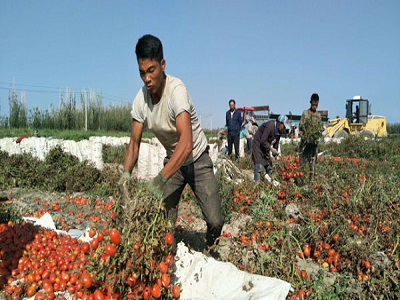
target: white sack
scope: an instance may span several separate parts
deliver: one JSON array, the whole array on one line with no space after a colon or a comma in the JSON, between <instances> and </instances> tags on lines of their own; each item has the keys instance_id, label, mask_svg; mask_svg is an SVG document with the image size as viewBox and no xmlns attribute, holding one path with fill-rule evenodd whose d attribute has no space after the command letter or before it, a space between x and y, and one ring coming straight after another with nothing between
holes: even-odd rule
<instances>
[{"instance_id":1,"label":"white sack","mask_svg":"<svg viewBox=\"0 0 400 300\"><path fill-rule=\"evenodd\" d=\"M209 155L214 165L218 158L218 144L216 143L212 144L209 144Z\"/></svg>"},{"instance_id":2,"label":"white sack","mask_svg":"<svg viewBox=\"0 0 400 300\"><path fill-rule=\"evenodd\" d=\"M239 156L241 157L245 157L245 150L246 144L246 140L245 138L241 138L239 142ZM233 144L232 153L236 153L234 152L235 150L234 145Z\"/></svg>"},{"instance_id":3,"label":"white sack","mask_svg":"<svg viewBox=\"0 0 400 300\"><path fill-rule=\"evenodd\" d=\"M237 269L233 264L226 262L221 262L189 249L182 243L182 242L178 244L176 259L176 271L177 281L182 284L181 297L182 300L189 299L203 300L218 299L224 300L229 299L241 300L256 299L274 300L285 300L292 286L289 283L276 278L272 278L264 276L251 274Z\"/></svg>"}]
</instances>

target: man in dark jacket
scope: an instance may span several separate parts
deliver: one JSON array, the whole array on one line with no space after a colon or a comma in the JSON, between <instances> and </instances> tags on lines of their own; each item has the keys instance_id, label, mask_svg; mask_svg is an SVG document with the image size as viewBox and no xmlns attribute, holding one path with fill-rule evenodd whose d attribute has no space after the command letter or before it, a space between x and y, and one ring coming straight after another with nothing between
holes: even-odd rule
<instances>
[{"instance_id":1,"label":"man in dark jacket","mask_svg":"<svg viewBox=\"0 0 400 300\"><path fill-rule=\"evenodd\" d=\"M290 129L288 118L284 115L280 115L277 119L277 121L273 120L264 123L260 126L255 134L253 139L252 152L252 157L254 164L254 181L256 182L260 180L261 170L263 166L271 179L272 175L272 166L271 155L277 158L280 137L285 131L285 129Z\"/></svg>"},{"instance_id":2,"label":"man in dark jacket","mask_svg":"<svg viewBox=\"0 0 400 300\"><path fill-rule=\"evenodd\" d=\"M235 100L231 99L229 102L229 106L230 108L226 113L226 127L228 131L227 142L228 140L228 156L231 156L232 152L232 145L234 145L235 151L235 158L237 159L239 156L239 138L242 125L243 121L242 115L241 115L240 111L236 110L235 104Z\"/></svg>"}]
</instances>

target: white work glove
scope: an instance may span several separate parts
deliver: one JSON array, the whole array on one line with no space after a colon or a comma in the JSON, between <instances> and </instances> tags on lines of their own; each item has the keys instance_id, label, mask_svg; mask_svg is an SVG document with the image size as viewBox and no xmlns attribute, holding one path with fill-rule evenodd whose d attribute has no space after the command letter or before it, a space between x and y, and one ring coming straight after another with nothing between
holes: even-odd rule
<instances>
[{"instance_id":1,"label":"white work glove","mask_svg":"<svg viewBox=\"0 0 400 300\"><path fill-rule=\"evenodd\" d=\"M271 153L273 157L275 157L279 156L279 154L278 150L276 150L273 146L271 149Z\"/></svg>"},{"instance_id":2,"label":"white work glove","mask_svg":"<svg viewBox=\"0 0 400 300\"><path fill-rule=\"evenodd\" d=\"M271 179L270 175L266 174L265 177L265 178L270 184L272 181L272 177Z\"/></svg>"}]
</instances>

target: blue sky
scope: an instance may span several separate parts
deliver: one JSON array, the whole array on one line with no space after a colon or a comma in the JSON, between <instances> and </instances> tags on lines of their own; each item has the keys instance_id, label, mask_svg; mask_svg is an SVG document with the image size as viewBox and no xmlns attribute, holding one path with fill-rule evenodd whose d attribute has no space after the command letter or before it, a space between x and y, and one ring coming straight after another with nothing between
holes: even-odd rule
<instances>
[{"instance_id":1,"label":"blue sky","mask_svg":"<svg viewBox=\"0 0 400 300\"><path fill-rule=\"evenodd\" d=\"M234 98L239 106L270 105L272 112L299 114L308 107L310 95L316 91L320 96L320 109L329 111L329 117L344 116L345 100L357 95L370 100L373 114L385 115L390 123L400 122L400 0L374 1L345 0L291 1L87 1L36 1L2 0L0 4L0 115L8 114L8 89L14 79L16 88L25 90L28 108L38 106L43 109L58 104L58 91L68 86L78 94L84 88L102 91L105 105L132 101L142 83L138 73L134 50L137 39L148 32L162 39L168 73L184 81L202 118L203 127L223 127L229 99Z\"/></svg>"}]
</instances>

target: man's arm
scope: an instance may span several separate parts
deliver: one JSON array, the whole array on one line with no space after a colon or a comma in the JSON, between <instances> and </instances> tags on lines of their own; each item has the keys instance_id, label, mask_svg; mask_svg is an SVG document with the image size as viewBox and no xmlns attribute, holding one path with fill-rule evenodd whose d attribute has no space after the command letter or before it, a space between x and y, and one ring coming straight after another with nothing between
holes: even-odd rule
<instances>
[{"instance_id":1,"label":"man's arm","mask_svg":"<svg viewBox=\"0 0 400 300\"><path fill-rule=\"evenodd\" d=\"M187 159L192 152L193 147L192 130L190 115L188 112L184 111L185 112L180 113L176 119L176 123L177 131L180 137L177 145L171 157L171 158L161 171L162 175L167 179L171 178L181 167Z\"/></svg>"},{"instance_id":2,"label":"man's arm","mask_svg":"<svg viewBox=\"0 0 400 300\"><path fill-rule=\"evenodd\" d=\"M131 173L133 169L137 162L142 135L143 129L143 124L133 119L132 124L130 140L125 157L124 164L124 171L127 172Z\"/></svg>"}]
</instances>

